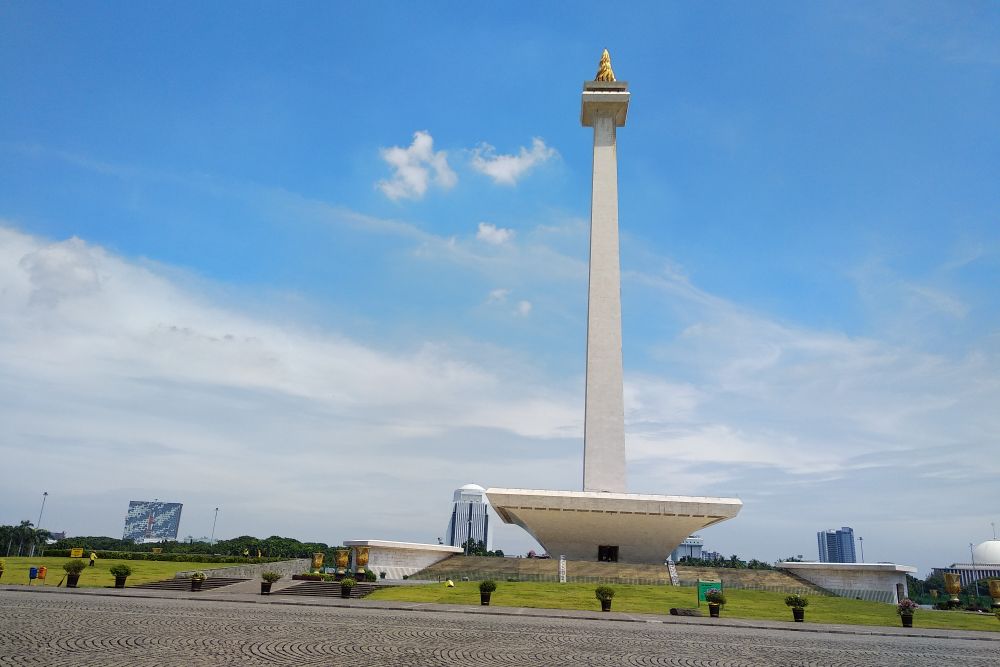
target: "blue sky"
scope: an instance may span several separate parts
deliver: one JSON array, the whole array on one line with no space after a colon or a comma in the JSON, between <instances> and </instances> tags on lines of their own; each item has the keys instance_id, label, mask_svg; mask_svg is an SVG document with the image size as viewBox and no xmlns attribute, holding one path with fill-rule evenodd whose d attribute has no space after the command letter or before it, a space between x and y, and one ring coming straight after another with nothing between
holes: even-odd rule
<instances>
[{"instance_id":1,"label":"blue sky","mask_svg":"<svg viewBox=\"0 0 1000 667\"><path fill-rule=\"evenodd\" d=\"M609 10L608 3L537 4L397 3L174 3L160 8L123 3L6 3L0 9L0 450L7 461L35 460L0 486L0 523L35 517L42 489L50 492L45 528L116 535L130 498L184 501L182 533L205 536L220 505L220 535L282 533L331 542L368 538L432 540L444 531L452 489L465 483L530 488L580 487L591 136L579 123L579 93L605 46L633 95L627 126L618 132L629 487L636 492L741 496L746 506L738 519L704 532L709 548L769 560L797 553L815 557L815 531L848 524L865 537L866 557L930 567L963 560L968 544L988 538L996 513L1000 387L1000 11L994 3L648 3ZM534 546L521 529L506 527L496 544L514 553Z\"/></svg>"}]
</instances>

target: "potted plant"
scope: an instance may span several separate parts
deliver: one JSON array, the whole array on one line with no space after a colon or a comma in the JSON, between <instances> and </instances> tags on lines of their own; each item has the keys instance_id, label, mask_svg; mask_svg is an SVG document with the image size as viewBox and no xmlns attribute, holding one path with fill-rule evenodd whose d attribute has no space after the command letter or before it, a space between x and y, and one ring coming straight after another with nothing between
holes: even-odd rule
<instances>
[{"instance_id":1,"label":"potted plant","mask_svg":"<svg viewBox=\"0 0 1000 667\"><path fill-rule=\"evenodd\" d=\"M274 571L267 571L262 573L261 578L261 595L269 595L270 593L272 584L282 578L282 574Z\"/></svg>"},{"instance_id":2,"label":"potted plant","mask_svg":"<svg viewBox=\"0 0 1000 667\"><path fill-rule=\"evenodd\" d=\"M191 574L190 581L191 579L191 591L201 591L204 580L207 578L206 574L202 571L196 571Z\"/></svg>"},{"instance_id":3,"label":"potted plant","mask_svg":"<svg viewBox=\"0 0 1000 667\"><path fill-rule=\"evenodd\" d=\"M600 601L602 612L609 612L611 609L612 600L615 595L615 591L612 587L605 585L600 585L595 588L595 597Z\"/></svg>"},{"instance_id":4,"label":"potted plant","mask_svg":"<svg viewBox=\"0 0 1000 667\"><path fill-rule=\"evenodd\" d=\"M0 577L1 579L5 569L5 563L1 558L0 560Z\"/></svg>"},{"instance_id":5,"label":"potted plant","mask_svg":"<svg viewBox=\"0 0 1000 667\"><path fill-rule=\"evenodd\" d=\"M709 605L710 617L718 618L720 614L720 607L726 603L726 599L722 591L717 588L711 588L706 591L704 596Z\"/></svg>"},{"instance_id":6,"label":"potted plant","mask_svg":"<svg viewBox=\"0 0 1000 667\"><path fill-rule=\"evenodd\" d=\"M340 581L341 589L341 596L344 598L350 598L351 593L352 589L356 586L357 582L354 578L346 577Z\"/></svg>"},{"instance_id":7,"label":"potted plant","mask_svg":"<svg viewBox=\"0 0 1000 667\"><path fill-rule=\"evenodd\" d=\"M66 586L68 588L76 588L81 574L86 567L86 565L82 559L73 559L63 563L63 570L67 573Z\"/></svg>"},{"instance_id":8,"label":"potted plant","mask_svg":"<svg viewBox=\"0 0 1000 667\"><path fill-rule=\"evenodd\" d=\"M808 604L807 598L797 594L793 594L785 597L785 604L792 608L794 622L804 622L804 609Z\"/></svg>"},{"instance_id":9,"label":"potted plant","mask_svg":"<svg viewBox=\"0 0 1000 667\"><path fill-rule=\"evenodd\" d=\"M126 564L120 563L110 567L109 571L115 578L115 588L124 588L125 586L126 578L132 574L132 569Z\"/></svg>"},{"instance_id":10,"label":"potted plant","mask_svg":"<svg viewBox=\"0 0 1000 667\"><path fill-rule=\"evenodd\" d=\"M912 627L912 621L914 613L918 608L918 604L909 598L905 598L897 604L897 612L900 616L902 622L902 626L907 628Z\"/></svg>"},{"instance_id":11,"label":"potted plant","mask_svg":"<svg viewBox=\"0 0 1000 667\"><path fill-rule=\"evenodd\" d=\"M383 571L380 571L379 574L379 578L381 579L385 579L387 575L387 572ZM1 574L3 572L1 571L0 571Z\"/></svg>"},{"instance_id":12,"label":"potted plant","mask_svg":"<svg viewBox=\"0 0 1000 667\"><path fill-rule=\"evenodd\" d=\"M495 581L491 580L485 580L480 582L479 587L481 599L481 606L489 606L492 592L496 590L497 586Z\"/></svg>"}]
</instances>

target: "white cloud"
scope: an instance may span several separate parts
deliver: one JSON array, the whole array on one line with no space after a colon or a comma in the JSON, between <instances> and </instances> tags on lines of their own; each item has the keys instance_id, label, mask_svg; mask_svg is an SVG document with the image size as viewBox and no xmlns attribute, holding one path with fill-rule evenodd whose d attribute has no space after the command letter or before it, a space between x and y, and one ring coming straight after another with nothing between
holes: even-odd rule
<instances>
[{"instance_id":1,"label":"white cloud","mask_svg":"<svg viewBox=\"0 0 1000 667\"><path fill-rule=\"evenodd\" d=\"M491 290L488 297L487 303L504 303L511 291L510 289L502 288L496 288L498 289Z\"/></svg>"},{"instance_id":2,"label":"white cloud","mask_svg":"<svg viewBox=\"0 0 1000 667\"><path fill-rule=\"evenodd\" d=\"M393 200L405 198L419 199L423 197L431 182L444 189L449 189L457 183L457 175L448 165L446 151L433 151L433 137L427 131L417 131L409 148L395 147L380 150L381 157L396 171L391 179L379 181L377 187L388 197Z\"/></svg>"},{"instance_id":3,"label":"white cloud","mask_svg":"<svg viewBox=\"0 0 1000 667\"><path fill-rule=\"evenodd\" d=\"M526 300L520 300L517 305L516 313L521 316L524 317L528 316L531 312L533 307L531 302Z\"/></svg>"},{"instance_id":4,"label":"white cloud","mask_svg":"<svg viewBox=\"0 0 1000 667\"><path fill-rule=\"evenodd\" d=\"M496 154L494 146L484 143L473 150L471 164L474 169L490 177L496 184L513 185L530 169L558 155L556 150L547 146L542 139L535 137L532 141L532 145L530 150L525 147L521 147L517 155L501 154Z\"/></svg>"},{"instance_id":5,"label":"white cloud","mask_svg":"<svg viewBox=\"0 0 1000 667\"><path fill-rule=\"evenodd\" d=\"M337 334L250 315L211 301L156 268L117 256L77 238L55 243L0 227L0 423L4 423L0 459L34 461L38 470L3 483L11 498L29 497L35 488L60 487L47 508L47 525L77 534L115 534L127 500L145 495L186 501L186 531L203 535L212 508L221 504L229 517L219 533L291 534L334 542L351 535L319 535L310 526L338 503L361 502L372 512L336 528L362 534L372 530L402 539L433 540L452 489L469 481L514 483L526 459L563 458L563 440L578 437L582 420L577 391L555 387L509 353L415 341L410 351L389 351ZM328 481L344 460L394 462L365 468L331 488ZM497 443L471 461L456 465L454 453L466 447L470 437ZM402 523L395 509L401 492L410 500ZM11 505L10 512L26 516L27 509ZM371 527L372 513L384 518ZM526 454L508 457L511 448Z\"/></svg>"},{"instance_id":6,"label":"white cloud","mask_svg":"<svg viewBox=\"0 0 1000 667\"><path fill-rule=\"evenodd\" d=\"M501 245L512 239L515 233L513 230L506 228L501 228L489 223L479 222L476 238L491 245Z\"/></svg>"}]
</instances>

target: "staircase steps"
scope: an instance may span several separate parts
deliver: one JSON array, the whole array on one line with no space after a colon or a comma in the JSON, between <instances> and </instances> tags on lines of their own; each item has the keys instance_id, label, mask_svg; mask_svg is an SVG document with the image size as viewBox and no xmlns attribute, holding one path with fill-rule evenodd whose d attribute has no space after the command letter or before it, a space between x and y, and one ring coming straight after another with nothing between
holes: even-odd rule
<instances>
[{"instance_id":1,"label":"staircase steps","mask_svg":"<svg viewBox=\"0 0 1000 667\"><path fill-rule=\"evenodd\" d=\"M166 580L138 585L130 588L154 590L191 591L191 582L190 578L174 578ZM231 585L250 581L246 578L220 577L209 577L203 581L201 591L207 591Z\"/></svg>"},{"instance_id":2,"label":"staircase steps","mask_svg":"<svg viewBox=\"0 0 1000 667\"><path fill-rule=\"evenodd\" d=\"M339 582L305 581L301 581L296 584L272 592L271 595L315 596L326 597L342 597L341 586ZM350 599L364 598L376 589L376 584L360 582L350 590Z\"/></svg>"},{"instance_id":3,"label":"staircase steps","mask_svg":"<svg viewBox=\"0 0 1000 667\"><path fill-rule=\"evenodd\" d=\"M441 581L449 579L458 581L466 577L471 580L493 579L499 581L513 580L528 581L558 581L558 559L501 558L455 555L412 575L410 579ZM816 585L781 570L761 570L693 567L680 564L675 566L679 583L683 586L694 586L697 580L721 580L725 587L824 595L830 594ZM567 561L567 581L574 582L671 585L671 573L665 565L630 564L589 561Z\"/></svg>"}]
</instances>

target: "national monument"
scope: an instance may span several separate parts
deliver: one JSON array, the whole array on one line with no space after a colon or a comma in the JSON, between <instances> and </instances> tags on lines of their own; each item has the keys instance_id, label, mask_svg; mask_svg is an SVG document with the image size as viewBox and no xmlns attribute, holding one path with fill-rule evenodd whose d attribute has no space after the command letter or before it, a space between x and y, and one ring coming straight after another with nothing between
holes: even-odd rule
<instances>
[{"instance_id":1,"label":"national monument","mask_svg":"<svg viewBox=\"0 0 1000 667\"><path fill-rule=\"evenodd\" d=\"M594 560L662 564L677 545L698 530L736 516L743 505L737 498L629 494L626 489L619 244L616 130L625 125L630 98L627 82L615 80L607 50L603 52L596 78L583 84L581 124L594 129L588 309L583 491L557 491L491 488L486 491L489 501L503 521L523 527L552 555L564 555L571 560Z\"/></svg>"}]
</instances>

